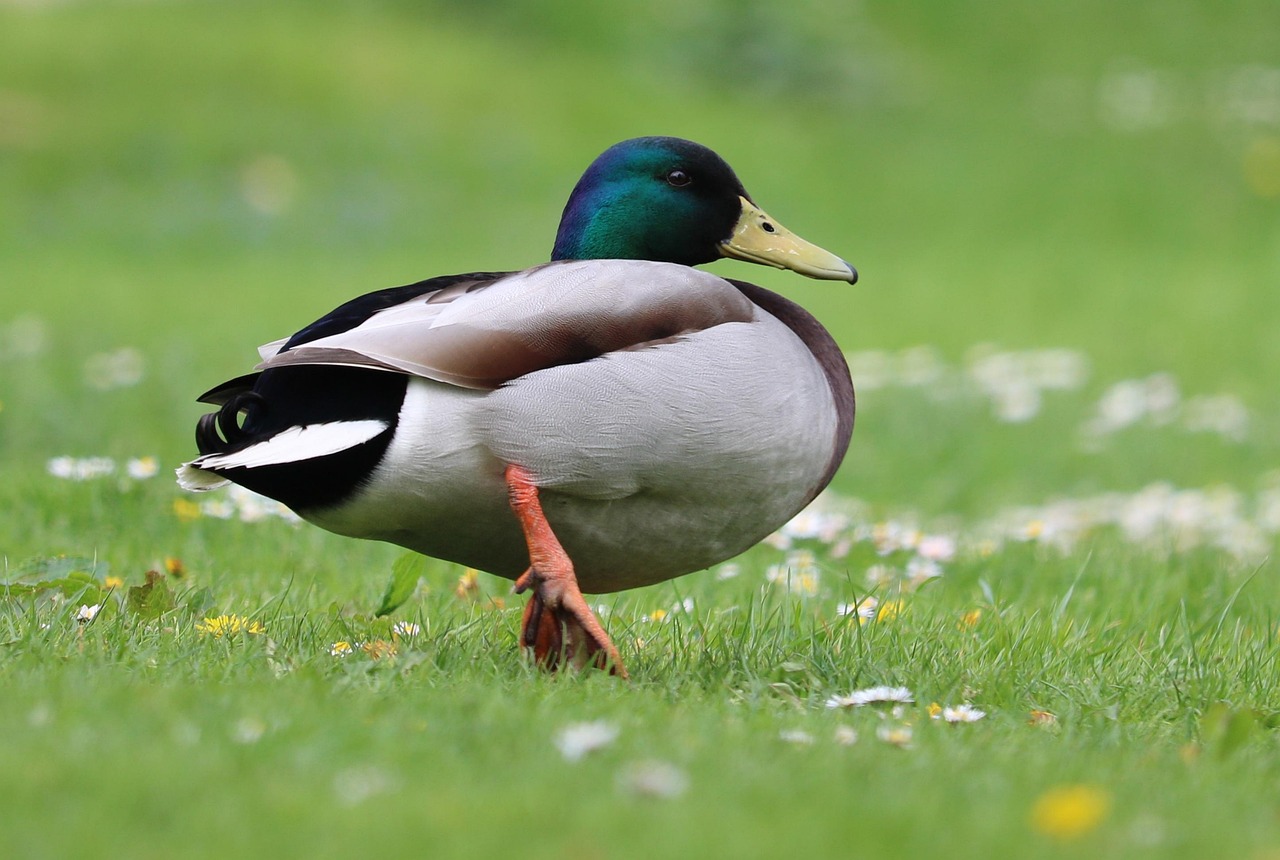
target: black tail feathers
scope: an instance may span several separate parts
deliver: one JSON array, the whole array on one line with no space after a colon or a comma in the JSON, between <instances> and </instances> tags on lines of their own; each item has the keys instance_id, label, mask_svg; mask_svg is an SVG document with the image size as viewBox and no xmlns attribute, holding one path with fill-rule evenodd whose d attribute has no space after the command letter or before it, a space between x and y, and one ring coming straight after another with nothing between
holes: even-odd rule
<instances>
[{"instance_id":1,"label":"black tail feathers","mask_svg":"<svg viewBox=\"0 0 1280 860\"><path fill-rule=\"evenodd\" d=\"M241 446L252 438L252 434L244 429L260 419L266 407L266 400L259 394L253 391L241 391L229 397L216 412L206 414L199 419L196 430L196 443L201 454L225 453ZM245 417L242 423L241 414Z\"/></svg>"}]
</instances>

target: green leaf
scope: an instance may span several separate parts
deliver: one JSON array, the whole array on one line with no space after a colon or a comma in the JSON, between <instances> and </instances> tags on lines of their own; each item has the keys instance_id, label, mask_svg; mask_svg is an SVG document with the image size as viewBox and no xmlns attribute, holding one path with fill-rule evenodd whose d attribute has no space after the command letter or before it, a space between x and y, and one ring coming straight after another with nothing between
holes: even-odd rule
<instances>
[{"instance_id":1,"label":"green leaf","mask_svg":"<svg viewBox=\"0 0 1280 860\"><path fill-rule=\"evenodd\" d=\"M1247 709L1234 709L1225 703L1219 701L1208 708L1201 720L1201 736L1206 747L1214 751L1220 758L1226 758L1246 744L1260 733L1261 726L1255 713Z\"/></svg>"},{"instance_id":2,"label":"green leaf","mask_svg":"<svg viewBox=\"0 0 1280 860\"><path fill-rule=\"evenodd\" d=\"M31 559L12 571L12 577L2 585L11 586L25 585L34 586L61 587L57 584L72 576L78 576L92 580L105 575L108 569L106 563L86 558L62 556Z\"/></svg>"},{"instance_id":3,"label":"green leaf","mask_svg":"<svg viewBox=\"0 0 1280 860\"><path fill-rule=\"evenodd\" d=\"M14 600L36 594L49 588L47 585L33 585L17 583L5 583L0 586L0 599L7 599Z\"/></svg>"},{"instance_id":4,"label":"green leaf","mask_svg":"<svg viewBox=\"0 0 1280 860\"><path fill-rule=\"evenodd\" d=\"M146 581L143 585L130 587L127 594L126 605L131 612L143 618L150 619L158 618L166 612L173 609L175 605L175 599L163 575L156 571L146 571Z\"/></svg>"},{"instance_id":5,"label":"green leaf","mask_svg":"<svg viewBox=\"0 0 1280 860\"><path fill-rule=\"evenodd\" d=\"M405 553L394 563L391 577L379 607L374 616L381 617L392 613L412 596L425 569L425 557L415 553Z\"/></svg>"},{"instance_id":6,"label":"green leaf","mask_svg":"<svg viewBox=\"0 0 1280 860\"><path fill-rule=\"evenodd\" d=\"M202 587L187 593L183 602L183 608L191 617L204 617L211 612L215 604L213 595L208 587Z\"/></svg>"},{"instance_id":7,"label":"green leaf","mask_svg":"<svg viewBox=\"0 0 1280 860\"><path fill-rule=\"evenodd\" d=\"M103 590L97 579L92 574L78 570L70 573L60 580L53 581L46 584L59 588L70 603L93 605L102 603L103 597Z\"/></svg>"}]
</instances>

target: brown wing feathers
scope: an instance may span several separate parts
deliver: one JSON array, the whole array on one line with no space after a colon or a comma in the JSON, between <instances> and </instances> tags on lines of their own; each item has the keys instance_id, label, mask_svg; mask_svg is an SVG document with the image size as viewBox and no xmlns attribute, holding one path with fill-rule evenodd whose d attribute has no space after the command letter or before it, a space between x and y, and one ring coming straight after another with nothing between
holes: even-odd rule
<instances>
[{"instance_id":1,"label":"brown wing feathers","mask_svg":"<svg viewBox=\"0 0 1280 860\"><path fill-rule=\"evenodd\" d=\"M602 355L726 323L750 321L754 313L751 301L726 281L694 270L633 261L612 261L619 271L615 278L581 277L578 263L556 263L447 296L444 291L433 295L429 304L420 298L388 310L369 324L293 347L260 364L260 369L301 364L338 364L398 371L469 388L487 390L536 370L585 361ZM648 288L635 289L633 279L648 276Z\"/></svg>"}]
</instances>

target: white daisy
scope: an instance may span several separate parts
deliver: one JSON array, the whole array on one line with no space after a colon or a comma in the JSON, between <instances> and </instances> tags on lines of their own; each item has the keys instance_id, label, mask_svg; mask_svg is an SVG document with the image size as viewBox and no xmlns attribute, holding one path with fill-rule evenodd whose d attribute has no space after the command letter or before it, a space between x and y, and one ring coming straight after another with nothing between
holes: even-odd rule
<instances>
[{"instance_id":1,"label":"white daisy","mask_svg":"<svg viewBox=\"0 0 1280 860\"><path fill-rule=\"evenodd\" d=\"M111 459L106 457L75 458L67 456L51 458L47 463L46 469L52 476L63 479L78 481L83 481L105 476L114 473L117 464Z\"/></svg>"},{"instance_id":2,"label":"white daisy","mask_svg":"<svg viewBox=\"0 0 1280 860\"><path fill-rule=\"evenodd\" d=\"M671 763L655 760L633 762L620 771L616 778L616 785L620 790L638 796L667 799L682 795L688 786L688 778L684 771Z\"/></svg>"},{"instance_id":3,"label":"white daisy","mask_svg":"<svg viewBox=\"0 0 1280 860\"><path fill-rule=\"evenodd\" d=\"M716 578L719 581L723 581L737 577L740 573L740 566L735 563L727 563L722 565L717 569Z\"/></svg>"},{"instance_id":4,"label":"white daisy","mask_svg":"<svg viewBox=\"0 0 1280 860\"><path fill-rule=\"evenodd\" d=\"M948 723L966 723L977 722L986 716L985 712L968 704L963 704L951 707L945 707L933 718L942 720Z\"/></svg>"},{"instance_id":5,"label":"white daisy","mask_svg":"<svg viewBox=\"0 0 1280 860\"><path fill-rule=\"evenodd\" d=\"M552 741L567 761L578 761L589 753L609 745L617 738L619 731L617 726L601 721L570 724L559 731Z\"/></svg>"},{"instance_id":6,"label":"white daisy","mask_svg":"<svg viewBox=\"0 0 1280 860\"><path fill-rule=\"evenodd\" d=\"M957 546L955 538L949 535L927 535L921 538L917 547L917 552L920 557L936 562L944 563L952 560L956 553Z\"/></svg>"},{"instance_id":7,"label":"white daisy","mask_svg":"<svg viewBox=\"0 0 1280 860\"><path fill-rule=\"evenodd\" d=\"M836 612L838 616L857 615L859 619L865 621L875 619L879 602L874 596L868 596L854 603L841 602L836 605Z\"/></svg>"},{"instance_id":8,"label":"white daisy","mask_svg":"<svg viewBox=\"0 0 1280 860\"><path fill-rule=\"evenodd\" d=\"M787 730L782 730L778 737L785 742L800 745L811 745L814 741L814 737L809 733L803 730L797 729L791 729Z\"/></svg>"},{"instance_id":9,"label":"white daisy","mask_svg":"<svg viewBox=\"0 0 1280 860\"><path fill-rule=\"evenodd\" d=\"M876 729L876 737L883 742L904 749L910 747L913 737L911 726L901 725L883 724Z\"/></svg>"},{"instance_id":10,"label":"white daisy","mask_svg":"<svg viewBox=\"0 0 1280 860\"><path fill-rule=\"evenodd\" d=\"M831 696L826 703L826 707L830 709L857 707L873 704L886 703L896 703L907 704L915 701L910 690L904 687L878 686L855 691L843 696Z\"/></svg>"},{"instance_id":11,"label":"white daisy","mask_svg":"<svg viewBox=\"0 0 1280 860\"><path fill-rule=\"evenodd\" d=\"M138 480L144 480L156 476L159 466L156 456L145 456L140 458L131 458L126 463L126 471L129 477Z\"/></svg>"}]
</instances>

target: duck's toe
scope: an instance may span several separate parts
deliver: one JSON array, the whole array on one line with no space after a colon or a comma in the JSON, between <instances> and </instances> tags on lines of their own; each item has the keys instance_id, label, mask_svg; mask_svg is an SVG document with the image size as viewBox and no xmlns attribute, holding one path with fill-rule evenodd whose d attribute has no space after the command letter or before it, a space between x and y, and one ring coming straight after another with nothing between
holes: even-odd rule
<instances>
[{"instance_id":1,"label":"duck's toe","mask_svg":"<svg viewBox=\"0 0 1280 860\"><path fill-rule=\"evenodd\" d=\"M522 625L521 645L539 666L554 670L563 662L577 669L593 666L624 678L628 676L618 651L581 594L570 567L566 578L560 572L547 576L531 567L516 583L515 592L533 591L525 608Z\"/></svg>"}]
</instances>

